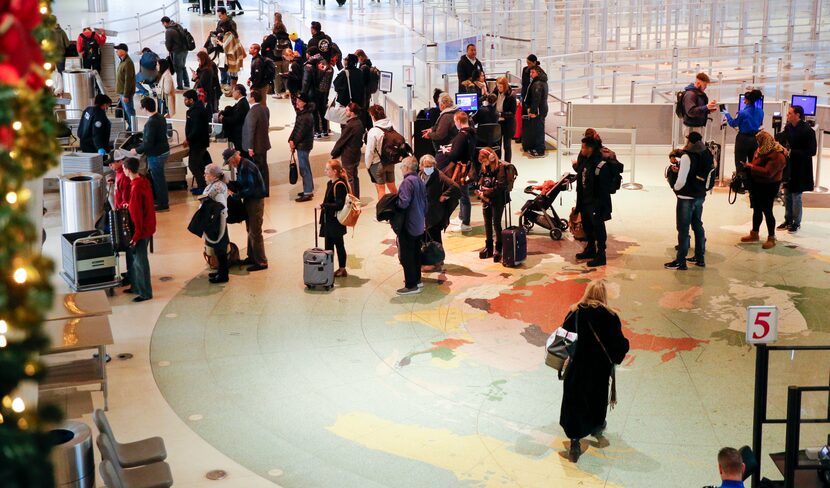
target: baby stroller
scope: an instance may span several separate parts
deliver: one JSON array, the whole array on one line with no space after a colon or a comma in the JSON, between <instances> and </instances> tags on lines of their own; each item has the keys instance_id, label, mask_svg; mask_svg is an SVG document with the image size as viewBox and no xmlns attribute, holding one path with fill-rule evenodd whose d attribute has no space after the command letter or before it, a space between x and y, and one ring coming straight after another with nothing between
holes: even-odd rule
<instances>
[{"instance_id":1,"label":"baby stroller","mask_svg":"<svg viewBox=\"0 0 830 488\"><path fill-rule=\"evenodd\" d=\"M537 224L549 231L551 239L560 240L563 235L563 231L568 229L569 223L567 219L560 218L553 207L555 199L563 191L570 190L570 185L576 181L577 175L566 173L558 182L546 181L542 186L527 186L523 192L534 196L535 198L526 202L521 210L519 218L519 225L529 231Z\"/></svg>"}]
</instances>

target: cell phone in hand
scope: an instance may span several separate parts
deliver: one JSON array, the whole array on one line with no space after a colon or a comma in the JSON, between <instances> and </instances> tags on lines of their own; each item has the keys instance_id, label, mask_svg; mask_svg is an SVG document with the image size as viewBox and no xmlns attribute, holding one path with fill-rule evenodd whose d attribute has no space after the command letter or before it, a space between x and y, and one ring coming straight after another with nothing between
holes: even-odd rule
<instances>
[{"instance_id":1,"label":"cell phone in hand","mask_svg":"<svg viewBox=\"0 0 830 488\"><path fill-rule=\"evenodd\" d=\"M722 112L726 112L726 105L724 104L719 104L719 110Z\"/></svg>"}]
</instances>

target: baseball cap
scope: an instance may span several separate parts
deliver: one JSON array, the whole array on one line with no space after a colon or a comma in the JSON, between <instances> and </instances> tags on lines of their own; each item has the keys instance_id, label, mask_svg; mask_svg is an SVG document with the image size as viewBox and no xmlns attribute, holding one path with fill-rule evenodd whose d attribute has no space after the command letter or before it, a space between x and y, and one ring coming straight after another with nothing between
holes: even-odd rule
<instances>
[{"instance_id":1,"label":"baseball cap","mask_svg":"<svg viewBox=\"0 0 830 488\"><path fill-rule=\"evenodd\" d=\"M127 151L120 149L116 149L113 151L113 155L112 159L115 161L120 161L125 159L131 156Z\"/></svg>"},{"instance_id":2,"label":"baseball cap","mask_svg":"<svg viewBox=\"0 0 830 488\"><path fill-rule=\"evenodd\" d=\"M124 43L120 43L114 47L115 50L119 50L128 51L128 46Z\"/></svg>"},{"instance_id":3,"label":"baseball cap","mask_svg":"<svg viewBox=\"0 0 830 488\"><path fill-rule=\"evenodd\" d=\"M233 148L226 148L222 153L223 160L227 163L229 159L235 155L235 154L239 151Z\"/></svg>"}]
</instances>

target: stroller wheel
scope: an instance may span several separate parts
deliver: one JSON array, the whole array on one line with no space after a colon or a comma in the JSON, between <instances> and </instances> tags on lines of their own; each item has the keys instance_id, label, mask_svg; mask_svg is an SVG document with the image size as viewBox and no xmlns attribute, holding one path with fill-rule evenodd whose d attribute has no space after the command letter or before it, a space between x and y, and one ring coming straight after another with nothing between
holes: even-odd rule
<instances>
[{"instance_id":1,"label":"stroller wheel","mask_svg":"<svg viewBox=\"0 0 830 488\"><path fill-rule=\"evenodd\" d=\"M526 231L530 231L534 226L534 222L529 219L524 215L521 215L519 221L519 225L525 229Z\"/></svg>"},{"instance_id":2,"label":"stroller wheel","mask_svg":"<svg viewBox=\"0 0 830 488\"><path fill-rule=\"evenodd\" d=\"M569 225L569 221L566 219L563 218L559 220L559 229L563 230L563 231L568 229Z\"/></svg>"},{"instance_id":3,"label":"stroller wheel","mask_svg":"<svg viewBox=\"0 0 830 488\"><path fill-rule=\"evenodd\" d=\"M556 240L561 240L561 239L563 235L561 230L557 228L555 228L550 231L550 235L551 239Z\"/></svg>"}]
</instances>

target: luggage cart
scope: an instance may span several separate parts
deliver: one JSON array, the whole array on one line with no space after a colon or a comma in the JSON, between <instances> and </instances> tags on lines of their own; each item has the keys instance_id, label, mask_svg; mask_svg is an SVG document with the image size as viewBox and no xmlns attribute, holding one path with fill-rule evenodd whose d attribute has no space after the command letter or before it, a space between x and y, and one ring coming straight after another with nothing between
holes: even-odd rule
<instances>
[{"instance_id":1,"label":"luggage cart","mask_svg":"<svg viewBox=\"0 0 830 488\"><path fill-rule=\"evenodd\" d=\"M113 296L115 287L120 286L121 279L118 255L114 251L112 236L108 234L102 234L98 231L84 231L75 233L63 234L62 239L62 256L63 268L60 275L73 292L81 292L99 290L105 290L108 296Z\"/></svg>"}]
</instances>

